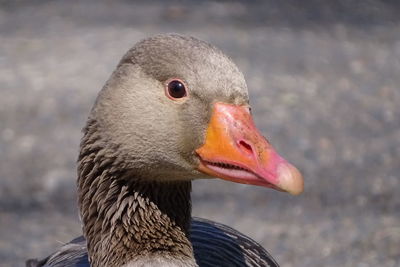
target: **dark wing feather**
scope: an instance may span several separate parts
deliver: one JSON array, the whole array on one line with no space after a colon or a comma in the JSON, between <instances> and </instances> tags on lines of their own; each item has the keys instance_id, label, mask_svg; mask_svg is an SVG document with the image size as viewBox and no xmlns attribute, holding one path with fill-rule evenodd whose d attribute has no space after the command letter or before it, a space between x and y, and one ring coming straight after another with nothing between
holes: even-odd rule
<instances>
[{"instance_id":1,"label":"dark wing feather","mask_svg":"<svg viewBox=\"0 0 400 267\"><path fill-rule=\"evenodd\" d=\"M275 267L279 266L268 252L263 247L253 240L237 231L225 225L217 223L207 220L198 218L194 218L191 227L191 238L190 238L194 248L194 252L197 263L202 267L219 266L234 266L241 267L245 266L258 267Z\"/></svg>"},{"instance_id":2,"label":"dark wing feather","mask_svg":"<svg viewBox=\"0 0 400 267\"><path fill-rule=\"evenodd\" d=\"M39 261L32 260L28 260L26 264L27 267L90 267L88 259L87 251L86 246L86 242L85 237L81 236L64 245L57 251L43 260ZM36 263L36 265L33 264Z\"/></svg>"},{"instance_id":3,"label":"dark wing feather","mask_svg":"<svg viewBox=\"0 0 400 267\"><path fill-rule=\"evenodd\" d=\"M193 245L196 261L200 267L209 267L213 266L228 267L246 267L280 267L267 251L255 241L228 226L203 219L197 218L193 218L190 233L190 238ZM81 236L63 246L55 253L43 260L39 261L31 260L27 261L27 267L89 267L90 265L88 260L85 239Z\"/></svg>"}]
</instances>

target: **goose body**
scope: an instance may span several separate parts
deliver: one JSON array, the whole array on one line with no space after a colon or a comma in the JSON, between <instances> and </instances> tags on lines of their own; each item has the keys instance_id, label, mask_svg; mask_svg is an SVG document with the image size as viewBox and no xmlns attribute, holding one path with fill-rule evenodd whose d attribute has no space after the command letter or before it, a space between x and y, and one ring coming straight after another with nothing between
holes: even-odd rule
<instances>
[{"instance_id":1,"label":"goose body","mask_svg":"<svg viewBox=\"0 0 400 267\"><path fill-rule=\"evenodd\" d=\"M297 194L303 190L303 180L297 169L280 157L254 126L249 109L247 88L243 76L234 63L218 49L204 42L191 37L169 34L148 38L135 45L122 59L113 74L99 94L84 130L78 161L78 201L82 220L83 236L74 240L49 257L41 261L28 261L27 266L90 266L129 266L277 266L276 262L259 244L229 227L209 221L191 217L191 180L216 177L235 182L258 185Z\"/></svg>"},{"instance_id":2,"label":"goose body","mask_svg":"<svg viewBox=\"0 0 400 267\"><path fill-rule=\"evenodd\" d=\"M279 266L268 252L261 246L253 240L233 229L225 225L219 224L215 222L198 218L193 218L190 230L190 239L193 246L195 259L198 265L204 267L222 266L220 267L240 266L263 267L272 267ZM85 238L81 236L64 245L59 251L41 261L32 262L32 266L50 266L59 267L63 266L80 267L89 267L89 264ZM165 264L158 266L169 266ZM152 265L143 265L147 267Z\"/></svg>"}]
</instances>

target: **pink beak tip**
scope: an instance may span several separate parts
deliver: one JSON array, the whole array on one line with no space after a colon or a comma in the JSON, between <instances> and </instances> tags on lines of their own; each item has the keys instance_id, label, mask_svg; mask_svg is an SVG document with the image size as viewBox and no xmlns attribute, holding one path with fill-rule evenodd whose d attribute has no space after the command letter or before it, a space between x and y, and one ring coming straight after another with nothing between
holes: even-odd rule
<instances>
[{"instance_id":1,"label":"pink beak tip","mask_svg":"<svg viewBox=\"0 0 400 267\"><path fill-rule=\"evenodd\" d=\"M297 168L292 165L288 163L281 163L278 167L278 175L279 187L285 191L293 195L298 195L302 193L304 189L304 183L303 178L301 174Z\"/></svg>"}]
</instances>

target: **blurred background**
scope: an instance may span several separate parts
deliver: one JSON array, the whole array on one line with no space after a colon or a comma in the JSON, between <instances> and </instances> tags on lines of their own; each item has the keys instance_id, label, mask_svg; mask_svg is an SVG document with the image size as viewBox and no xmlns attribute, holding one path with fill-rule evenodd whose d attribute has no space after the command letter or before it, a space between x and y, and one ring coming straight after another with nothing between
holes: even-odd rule
<instances>
[{"instance_id":1,"label":"blurred background","mask_svg":"<svg viewBox=\"0 0 400 267\"><path fill-rule=\"evenodd\" d=\"M296 197L266 189L217 181L195 181L193 191L193 214L228 224L264 245L283 267L336 266L400 266L400 2L396 1L205 1L166 2L162 1L93 1L0 1L0 266L22 266L26 258L46 256L62 244L81 234L75 195L76 161L82 128L96 96L124 53L139 40L157 33L172 32L192 35L216 45L233 58L247 78L256 123L280 153L301 169L305 178L305 193Z\"/></svg>"}]
</instances>

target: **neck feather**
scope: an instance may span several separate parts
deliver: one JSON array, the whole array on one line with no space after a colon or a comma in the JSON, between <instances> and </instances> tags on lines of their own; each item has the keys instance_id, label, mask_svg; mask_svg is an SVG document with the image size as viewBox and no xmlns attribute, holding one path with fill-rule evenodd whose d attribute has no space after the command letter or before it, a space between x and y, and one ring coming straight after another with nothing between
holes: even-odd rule
<instances>
[{"instance_id":1,"label":"neck feather","mask_svg":"<svg viewBox=\"0 0 400 267\"><path fill-rule=\"evenodd\" d=\"M189 238L188 233L191 217L191 206L190 201L191 181L168 182L146 181L145 177L136 177L134 172L128 169L119 156L109 145L102 141L97 132L96 125L93 121L88 123L81 145L81 151L78 162L78 192L80 211L83 224L83 231L86 238L89 256L92 266L121 266L145 259L158 258L164 258L168 261L177 261L189 263L194 266L193 250Z\"/></svg>"}]
</instances>

